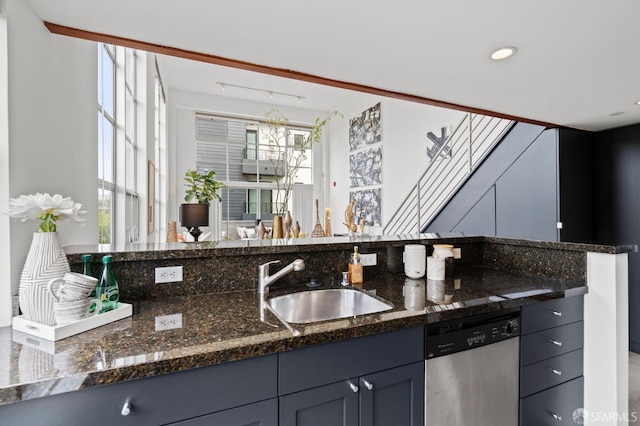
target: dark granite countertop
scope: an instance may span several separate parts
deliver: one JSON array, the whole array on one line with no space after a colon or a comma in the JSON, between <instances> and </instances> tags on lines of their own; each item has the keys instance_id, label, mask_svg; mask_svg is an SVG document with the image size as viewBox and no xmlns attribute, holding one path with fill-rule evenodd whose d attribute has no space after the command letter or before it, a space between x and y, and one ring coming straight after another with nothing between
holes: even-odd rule
<instances>
[{"instance_id":1,"label":"dark granite countertop","mask_svg":"<svg viewBox=\"0 0 640 426\"><path fill-rule=\"evenodd\" d=\"M394 309L380 313L307 325L293 325L302 333L295 337L268 312L266 318L270 324L259 321L259 299L255 291L239 291L134 302L134 316L54 343L13 331L9 326L0 329L0 404L8 403L91 387L184 370L382 332L525 305L548 299L586 294L587 288L585 282L527 276L478 267L457 271L456 278L441 282L407 279L402 275L389 275L365 281L364 289L393 303ZM182 314L182 328L156 332L155 323L157 315ZM405 309L404 286L417 286L425 291L411 301L421 309ZM292 291L302 291L307 289L303 283L286 288L273 287L269 297ZM337 283L325 282L321 288L336 286Z\"/></svg>"},{"instance_id":2,"label":"dark granite countertop","mask_svg":"<svg viewBox=\"0 0 640 426\"><path fill-rule=\"evenodd\" d=\"M108 253L113 255L114 261L138 260L175 259L202 257L289 253L296 253L300 251L316 252L352 246L356 244L365 244L369 247L385 247L391 245L401 245L409 243L431 244L435 242L446 242L451 244L479 242L543 249L559 249L565 251L588 252L596 252L613 254L638 252L636 244L610 245L541 241L479 236L469 236L462 233L424 233L420 234L394 235L378 236L374 235L354 236L342 236L326 238L274 239L259 240L255 239L239 240L213 241L194 243L136 243L117 246L105 245L79 245L64 247L71 262L79 262L80 255L87 253Z\"/></svg>"}]
</instances>

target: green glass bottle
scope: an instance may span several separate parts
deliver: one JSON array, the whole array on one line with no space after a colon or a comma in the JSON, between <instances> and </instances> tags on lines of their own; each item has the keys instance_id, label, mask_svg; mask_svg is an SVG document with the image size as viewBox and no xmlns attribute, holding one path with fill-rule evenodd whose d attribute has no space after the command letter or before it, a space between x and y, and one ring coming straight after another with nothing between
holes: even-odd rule
<instances>
[{"instance_id":1,"label":"green glass bottle","mask_svg":"<svg viewBox=\"0 0 640 426\"><path fill-rule=\"evenodd\" d=\"M118 284L113 270L112 259L112 255L107 255L102 258L103 269L96 291L96 298L100 300L101 306L99 313L107 312L118 308L119 292Z\"/></svg>"},{"instance_id":2,"label":"green glass bottle","mask_svg":"<svg viewBox=\"0 0 640 426\"><path fill-rule=\"evenodd\" d=\"M81 256L82 268L82 274L94 277L91 264L91 254L85 254ZM91 299L96 299L96 288L94 288L88 297ZM89 312L92 313L94 312L96 307L96 303L92 302L89 309Z\"/></svg>"},{"instance_id":3,"label":"green glass bottle","mask_svg":"<svg viewBox=\"0 0 640 426\"><path fill-rule=\"evenodd\" d=\"M81 256L82 268L82 274L90 276L93 276L93 273L91 263L91 255L89 254L85 254Z\"/></svg>"}]
</instances>

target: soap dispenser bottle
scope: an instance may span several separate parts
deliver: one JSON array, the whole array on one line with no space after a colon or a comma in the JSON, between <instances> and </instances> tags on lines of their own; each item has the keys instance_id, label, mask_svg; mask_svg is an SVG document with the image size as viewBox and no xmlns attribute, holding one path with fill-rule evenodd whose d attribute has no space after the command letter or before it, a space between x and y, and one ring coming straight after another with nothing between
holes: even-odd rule
<instances>
[{"instance_id":1,"label":"soap dispenser bottle","mask_svg":"<svg viewBox=\"0 0 640 426\"><path fill-rule=\"evenodd\" d=\"M357 246L354 246L354 250L348 264L349 280L352 285L357 286L362 286L363 282L363 266Z\"/></svg>"}]
</instances>

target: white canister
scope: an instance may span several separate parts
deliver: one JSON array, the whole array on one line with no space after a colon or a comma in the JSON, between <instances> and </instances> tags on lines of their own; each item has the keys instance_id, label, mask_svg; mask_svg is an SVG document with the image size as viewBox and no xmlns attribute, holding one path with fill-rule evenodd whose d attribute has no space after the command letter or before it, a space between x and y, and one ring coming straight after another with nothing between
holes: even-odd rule
<instances>
[{"instance_id":1,"label":"white canister","mask_svg":"<svg viewBox=\"0 0 640 426\"><path fill-rule=\"evenodd\" d=\"M415 279L421 278L425 275L426 265L426 246L417 244L415 245L406 245L403 255L404 269L405 275L410 278Z\"/></svg>"}]
</instances>

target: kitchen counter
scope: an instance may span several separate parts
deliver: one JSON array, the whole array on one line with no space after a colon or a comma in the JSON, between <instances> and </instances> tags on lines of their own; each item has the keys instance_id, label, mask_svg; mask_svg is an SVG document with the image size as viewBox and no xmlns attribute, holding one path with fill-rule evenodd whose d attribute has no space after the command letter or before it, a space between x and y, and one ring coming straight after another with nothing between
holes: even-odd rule
<instances>
[{"instance_id":1,"label":"kitchen counter","mask_svg":"<svg viewBox=\"0 0 640 426\"><path fill-rule=\"evenodd\" d=\"M442 283L416 279L426 287L424 308L419 310L406 309L403 292L405 275L385 274L369 280L365 274L364 289L393 303L395 308L381 313L305 325L292 325L302 333L295 337L270 314L265 315L268 323L259 321L260 302L256 291L248 290L154 299L134 302L134 316L54 343L13 331L9 326L0 329L0 404L8 403L112 383L120 382L289 350L327 342L336 341L534 303L538 301L585 294L588 290L583 279L548 278L512 273L484 267L457 268L455 277ZM182 327L172 330L156 331L156 316L182 314ZM272 286L270 297L292 291L302 291L308 289L301 283ZM340 286L335 282L323 282L322 288Z\"/></svg>"}]
</instances>

